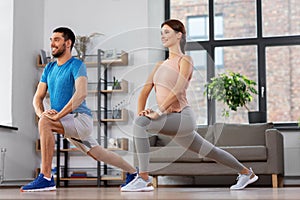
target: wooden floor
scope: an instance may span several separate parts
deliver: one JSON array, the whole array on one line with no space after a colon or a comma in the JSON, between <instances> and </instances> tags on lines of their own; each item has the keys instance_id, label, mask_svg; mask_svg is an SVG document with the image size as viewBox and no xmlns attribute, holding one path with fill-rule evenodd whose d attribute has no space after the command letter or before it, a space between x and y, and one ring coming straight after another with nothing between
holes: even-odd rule
<instances>
[{"instance_id":1,"label":"wooden floor","mask_svg":"<svg viewBox=\"0 0 300 200\"><path fill-rule=\"evenodd\" d=\"M82 187L64 188L59 188L55 191L49 192L31 192L21 193L18 188L10 188L0 187L0 199L26 199L31 200L40 199L68 199L72 200L87 199L104 199L108 200L117 199L126 199L130 200L139 199L170 199L174 200L179 199L185 200L198 199L211 199L215 200L224 199L228 199L232 200L237 199L261 199L265 200L278 199L282 200L293 199L300 199L300 187L291 187L277 188L257 187L259 188L250 187L240 191L231 191L227 188L194 188L174 187L158 188L151 192L120 192L118 187L109 187L103 188L90 187L86 188Z\"/></svg>"}]
</instances>

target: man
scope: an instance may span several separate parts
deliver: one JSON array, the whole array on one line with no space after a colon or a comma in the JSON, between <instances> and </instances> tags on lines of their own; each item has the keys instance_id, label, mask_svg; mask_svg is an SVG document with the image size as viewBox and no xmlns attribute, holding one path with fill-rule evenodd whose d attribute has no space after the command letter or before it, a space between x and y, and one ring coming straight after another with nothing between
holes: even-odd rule
<instances>
[{"instance_id":1,"label":"man","mask_svg":"<svg viewBox=\"0 0 300 200\"><path fill-rule=\"evenodd\" d=\"M87 75L85 63L71 56L71 52L75 41L75 35L69 28L63 27L59 27L54 30L50 39L52 55L57 60L48 64L45 68L33 99L33 105L35 112L39 118L38 128L40 133L41 153L41 172L35 180L26 185L21 188L21 192L30 191L47 191L56 189L55 183L51 171L51 166L53 157L55 141L53 132L61 134L82 151L98 161L102 161L120 168L127 172L130 179L136 176L136 169L123 160L120 156L101 147L95 139L91 136L93 125L91 110L87 107L85 99L87 95ZM50 97L51 110L44 110L43 101L48 90Z\"/></svg>"}]
</instances>

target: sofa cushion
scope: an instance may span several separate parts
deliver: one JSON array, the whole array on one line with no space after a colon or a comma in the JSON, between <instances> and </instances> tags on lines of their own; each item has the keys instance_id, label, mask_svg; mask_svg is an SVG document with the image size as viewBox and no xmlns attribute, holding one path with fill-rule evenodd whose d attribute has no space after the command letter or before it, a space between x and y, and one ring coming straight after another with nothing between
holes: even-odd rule
<instances>
[{"instance_id":1,"label":"sofa cushion","mask_svg":"<svg viewBox=\"0 0 300 200\"><path fill-rule=\"evenodd\" d=\"M197 133L201 135L199 136L201 136L211 143L214 143L214 135L213 130L214 132L214 126L204 127L199 126L196 131L199 132Z\"/></svg>"},{"instance_id":2,"label":"sofa cushion","mask_svg":"<svg viewBox=\"0 0 300 200\"><path fill-rule=\"evenodd\" d=\"M234 156L234 157L240 161L266 161L267 159L267 150L266 146L262 146L262 145L260 146L230 146L223 147L225 146L219 147L222 149L228 152ZM212 160L208 158L203 158L203 161L207 162L211 162Z\"/></svg>"},{"instance_id":3,"label":"sofa cushion","mask_svg":"<svg viewBox=\"0 0 300 200\"><path fill-rule=\"evenodd\" d=\"M169 146L167 147L151 147L150 160L150 162L185 162L189 163L200 162L212 162L214 161L210 159L199 155L194 152L192 152L183 148L179 146ZM265 146L234 146L230 147L219 147L222 149L230 153L231 154L240 161L266 161L267 159L267 150Z\"/></svg>"},{"instance_id":4,"label":"sofa cushion","mask_svg":"<svg viewBox=\"0 0 300 200\"><path fill-rule=\"evenodd\" d=\"M232 124L220 123L216 123L214 126L214 141L216 146L248 146L265 145L265 131L268 129L273 128L273 124L271 123L249 124Z\"/></svg>"},{"instance_id":5,"label":"sofa cushion","mask_svg":"<svg viewBox=\"0 0 300 200\"><path fill-rule=\"evenodd\" d=\"M150 162L175 162L201 162L202 160L203 159L199 157L199 155L193 152L187 150L180 146L169 146L167 147L151 147L150 150Z\"/></svg>"}]
</instances>

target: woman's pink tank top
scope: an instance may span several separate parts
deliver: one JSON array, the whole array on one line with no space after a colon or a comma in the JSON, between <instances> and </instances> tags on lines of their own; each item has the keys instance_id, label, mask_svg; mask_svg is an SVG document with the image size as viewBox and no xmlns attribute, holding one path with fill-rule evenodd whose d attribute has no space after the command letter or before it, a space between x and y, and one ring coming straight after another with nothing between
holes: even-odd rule
<instances>
[{"instance_id":1,"label":"woman's pink tank top","mask_svg":"<svg viewBox=\"0 0 300 200\"><path fill-rule=\"evenodd\" d=\"M180 73L179 64L180 61L182 57L178 57L174 58L165 60L157 70L154 75L153 80L156 96L156 98L158 105L161 105L166 98L173 89L174 88ZM167 111L168 112L179 112L185 107L189 104L188 103L186 96L186 90L188 87L190 80L191 79L187 80L186 80L184 85L182 88L183 91L178 92L177 97L177 101L170 106Z\"/></svg>"}]
</instances>

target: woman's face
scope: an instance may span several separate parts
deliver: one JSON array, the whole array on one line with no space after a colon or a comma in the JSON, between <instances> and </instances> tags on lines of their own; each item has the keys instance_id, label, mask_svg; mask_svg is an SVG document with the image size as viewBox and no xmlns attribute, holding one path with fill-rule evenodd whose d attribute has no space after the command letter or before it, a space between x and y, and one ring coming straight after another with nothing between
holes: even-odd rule
<instances>
[{"instance_id":1,"label":"woman's face","mask_svg":"<svg viewBox=\"0 0 300 200\"><path fill-rule=\"evenodd\" d=\"M164 25L161 29L161 39L163 46L168 48L170 47L178 44L179 45L181 37L181 33L179 32L175 32L170 26L166 25Z\"/></svg>"}]
</instances>

